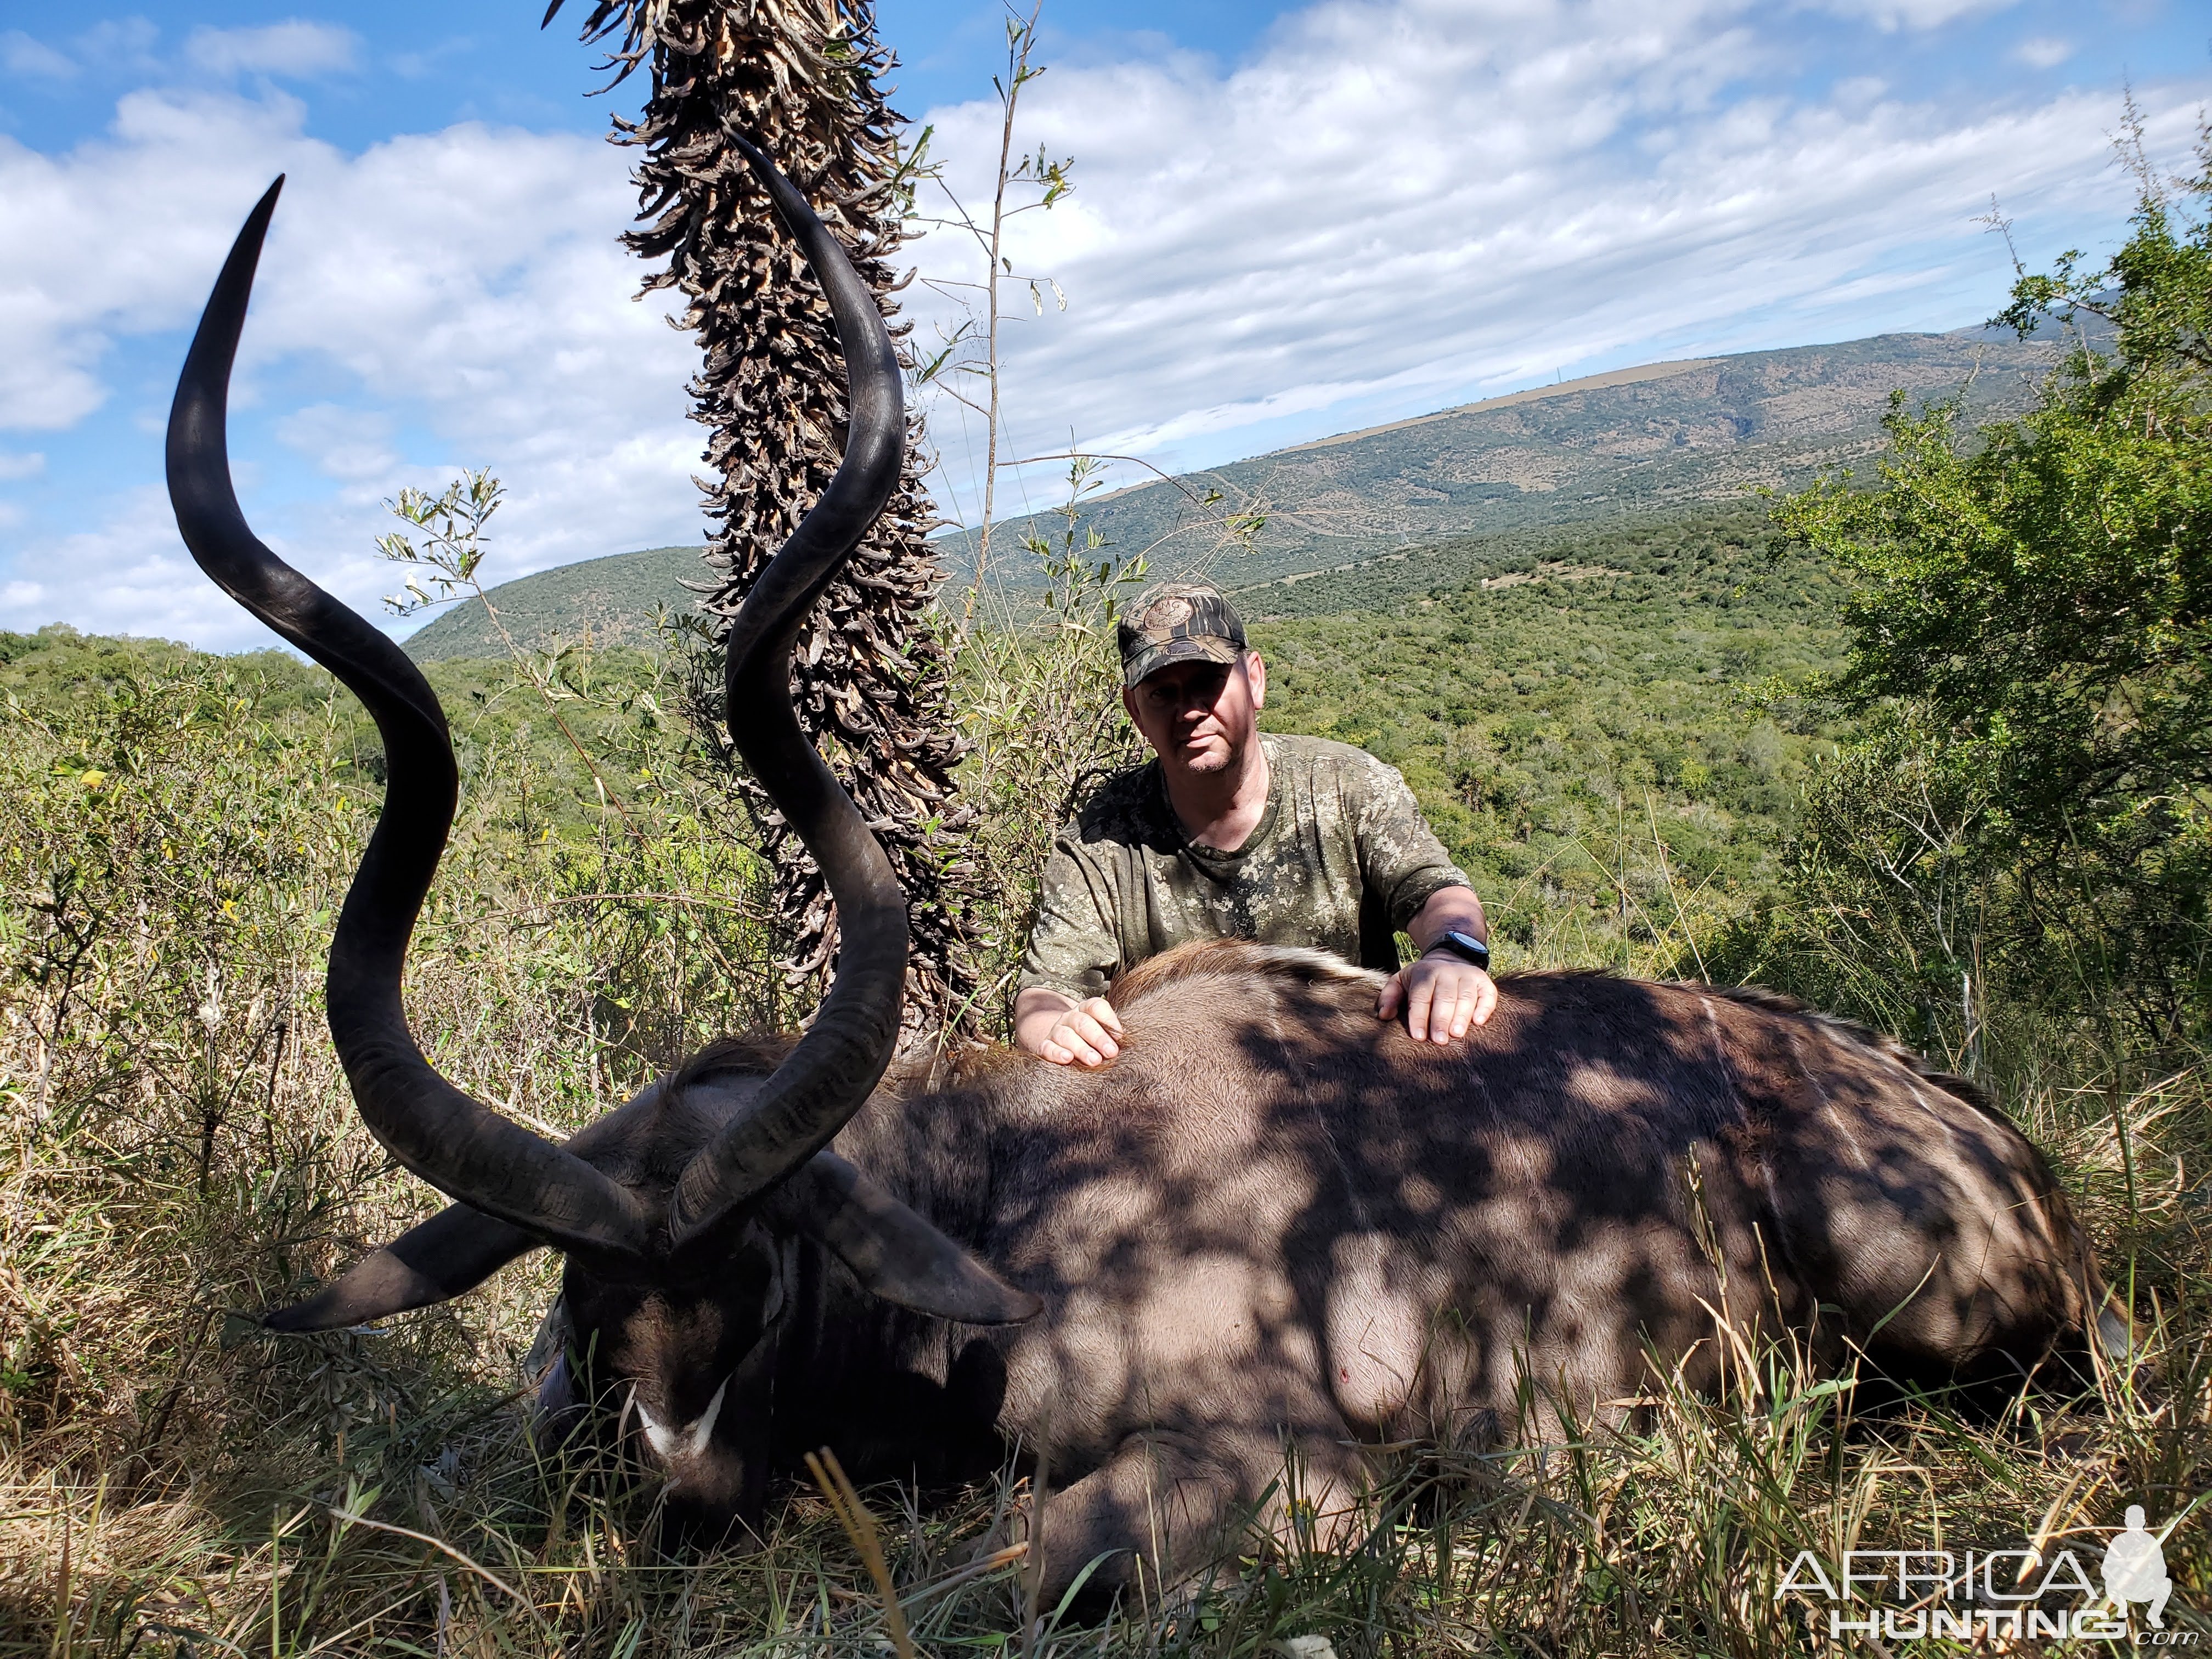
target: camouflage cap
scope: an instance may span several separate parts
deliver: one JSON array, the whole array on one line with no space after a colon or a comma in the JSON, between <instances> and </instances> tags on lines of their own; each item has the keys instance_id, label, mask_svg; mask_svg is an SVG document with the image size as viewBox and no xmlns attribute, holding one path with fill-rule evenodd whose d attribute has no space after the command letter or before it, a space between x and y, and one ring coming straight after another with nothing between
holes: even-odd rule
<instances>
[{"instance_id":1,"label":"camouflage cap","mask_svg":"<svg viewBox=\"0 0 2212 1659\"><path fill-rule=\"evenodd\" d=\"M1201 660L1233 665L1248 647L1242 621L1218 590L1207 582L1164 582L1148 589L1122 613L1117 630L1126 686L1133 687L1161 668L1178 661Z\"/></svg>"}]
</instances>

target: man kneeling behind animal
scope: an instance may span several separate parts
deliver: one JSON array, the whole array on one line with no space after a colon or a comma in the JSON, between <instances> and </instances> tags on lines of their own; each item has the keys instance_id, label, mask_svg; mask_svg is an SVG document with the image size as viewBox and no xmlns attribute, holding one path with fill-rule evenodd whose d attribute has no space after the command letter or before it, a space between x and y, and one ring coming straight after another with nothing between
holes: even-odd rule
<instances>
[{"instance_id":1,"label":"man kneeling behind animal","mask_svg":"<svg viewBox=\"0 0 2212 1659\"><path fill-rule=\"evenodd\" d=\"M1413 1036L1449 1045L1488 1019L1496 1004L1481 902L1426 823L1401 775L1359 749L1321 738L1259 733L1267 672L1232 606L1207 583L1169 583L1148 590L1118 628L1127 711L1156 758L1107 781L1060 835L1043 874L1038 917L1024 957L1014 1018L1017 1045L1054 1063L1094 1066L1116 1057L1124 1029L1104 991L1130 969L1181 944L1224 938L1319 948L1391 975L1376 1003L1378 1018L1405 1017ZM1407 933L1420 955L1400 969L1395 935Z\"/></svg>"}]
</instances>

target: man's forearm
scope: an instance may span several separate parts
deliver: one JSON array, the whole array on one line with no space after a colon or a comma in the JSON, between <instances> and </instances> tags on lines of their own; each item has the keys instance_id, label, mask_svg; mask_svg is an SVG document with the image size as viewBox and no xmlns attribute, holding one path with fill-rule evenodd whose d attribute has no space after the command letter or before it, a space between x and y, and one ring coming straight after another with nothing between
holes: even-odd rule
<instances>
[{"instance_id":1,"label":"man's forearm","mask_svg":"<svg viewBox=\"0 0 2212 1659\"><path fill-rule=\"evenodd\" d=\"M1486 1024L1498 1003L1498 988L1486 973L1455 954L1429 956L1427 951L1446 932L1461 932L1486 942L1486 920L1477 896L1466 886L1451 886L1433 893L1406 928L1416 946L1417 958L1389 979L1379 994L1376 1012L1383 1018L1395 1018L1402 1009L1409 1034L1416 1039L1443 1044L1459 1041L1471 1027Z\"/></svg>"},{"instance_id":2,"label":"man's forearm","mask_svg":"<svg viewBox=\"0 0 2212 1659\"><path fill-rule=\"evenodd\" d=\"M1433 893L1407 926L1407 931L1418 951L1425 951L1439 936L1449 931L1462 931L1487 943L1487 920L1478 896L1469 888L1457 885L1443 888Z\"/></svg>"}]
</instances>

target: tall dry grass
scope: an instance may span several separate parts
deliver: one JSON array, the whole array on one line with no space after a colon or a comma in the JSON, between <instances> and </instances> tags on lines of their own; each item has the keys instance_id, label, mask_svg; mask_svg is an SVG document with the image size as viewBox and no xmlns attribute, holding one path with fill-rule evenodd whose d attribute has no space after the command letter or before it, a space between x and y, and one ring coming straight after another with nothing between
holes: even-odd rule
<instances>
[{"instance_id":1,"label":"tall dry grass","mask_svg":"<svg viewBox=\"0 0 2212 1659\"><path fill-rule=\"evenodd\" d=\"M287 1298L428 1211L434 1197L389 1165L355 1120L328 1051L318 1000L328 927L373 810L343 710L272 716L249 677L201 659L64 706L14 705L0 733L0 1655L270 1654L842 1655L889 1650L883 1599L829 1502L804 1485L778 1504L763 1550L672 1561L653 1553L651 1479L601 1457L541 1458L523 1429L524 1361L554 1282L548 1258L520 1262L463 1301L362 1332L272 1340L228 1316ZM917 1652L1247 1656L1315 1634L1340 1654L1802 1654L1828 1645L1806 1599L1776 1589L1799 1549L2101 1545L2130 1501L2166 1521L2205 1490L2212 1377L2204 1299L2208 1094L2197 1064L2083 1048L2056 1028L1986 1036L1980 1068L2058 1166L2141 1322L2141 1352L2081 1401L2025 1395L1996 1421L1962 1419L1941 1400L1869 1415L1849 1380L1814 1376L1787 1351L1743 1355L1723 1399L1660 1386L1634 1425L1477 1457L1408 1452L1378 1475L1362 1543L1344 1553L1253 1549L1185 1595L1141 1598L1095 1625L1032 1603L1018 1559L969 1565L963 1551L1031 1474L1025 1462L949 1508L921 1513L895 1488L864 1493ZM564 841L531 813L527 755L488 749L473 769L455 842L410 964L410 1005L435 1060L459 1081L523 1120L558 1131L582 1123L698 1037L770 1015L758 872L711 787L633 732L600 732L611 756L658 777L629 823ZM1124 738L1083 722L1109 684L1100 617L1081 607L989 638L966 665L981 745L970 782L1007 869L1032 870L1069 792ZM2181 1628L2212 1565L2193 1517L2166 1540ZM1073 722L1058 754L1019 738L1056 711ZM1024 900L1014 886L1000 925L1012 936Z\"/></svg>"}]
</instances>

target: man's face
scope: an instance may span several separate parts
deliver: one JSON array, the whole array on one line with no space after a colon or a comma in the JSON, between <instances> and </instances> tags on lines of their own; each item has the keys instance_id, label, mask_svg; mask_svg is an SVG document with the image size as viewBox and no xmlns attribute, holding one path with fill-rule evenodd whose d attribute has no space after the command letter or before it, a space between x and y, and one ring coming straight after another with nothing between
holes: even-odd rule
<instances>
[{"instance_id":1,"label":"man's face","mask_svg":"<svg viewBox=\"0 0 2212 1659\"><path fill-rule=\"evenodd\" d=\"M1194 775L1215 774L1229 768L1249 744L1256 729L1256 712L1265 705L1265 667L1257 652L1247 652L1237 667L1198 660L1170 664L1122 693L1130 718L1167 767Z\"/></svg>"}]
</instances>

